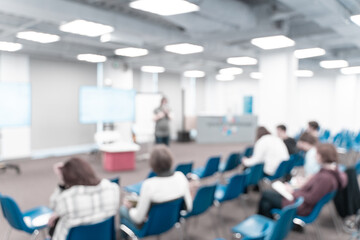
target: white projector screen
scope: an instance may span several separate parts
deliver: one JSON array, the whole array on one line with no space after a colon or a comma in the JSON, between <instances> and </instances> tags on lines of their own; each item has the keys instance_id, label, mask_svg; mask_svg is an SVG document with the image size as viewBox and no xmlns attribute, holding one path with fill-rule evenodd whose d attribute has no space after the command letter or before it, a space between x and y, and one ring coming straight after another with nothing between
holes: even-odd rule
<instances>
[{"instance_id":1,"label":"white projector screen","mask_svg":"<svg viewBox=\"0 0 360 240\"><path fill-rule=\"evenodd\" d=\"M79 99L79 115L80 123L86 124L102 122L104 123L123 122L134 122L135 118L135 94L136 94L134 90L127 90L104 87L105 88L100 88L93 86L84 86L80 88Z\"/></svg>"},{"instance_id":2,"label":"white projector screen","mask_svg":"<svg viewBox=\"0 0 360 240\"><path fill-rule=\"evenodd\" d=\"M0 82L0 128L8 127L27 126L31 125L31 87L30 83L14 82Z\"/></svg>"}]
</instances>

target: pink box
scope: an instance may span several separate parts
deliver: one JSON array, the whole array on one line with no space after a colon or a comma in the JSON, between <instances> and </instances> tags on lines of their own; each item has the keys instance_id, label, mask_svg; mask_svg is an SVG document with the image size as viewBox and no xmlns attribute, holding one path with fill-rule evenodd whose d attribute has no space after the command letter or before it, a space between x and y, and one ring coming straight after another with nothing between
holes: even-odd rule
<instances>
[{"instance_id":1,"label":"pink box","mask_svg":"<svg viewBox=\"0 0 360 240\"><path fill-rule=\"evenodd\" d=\"M135 152L103 152L103 166L106 171L115 171L134 170L135 168Z\"/></svg>"}]
</instances>

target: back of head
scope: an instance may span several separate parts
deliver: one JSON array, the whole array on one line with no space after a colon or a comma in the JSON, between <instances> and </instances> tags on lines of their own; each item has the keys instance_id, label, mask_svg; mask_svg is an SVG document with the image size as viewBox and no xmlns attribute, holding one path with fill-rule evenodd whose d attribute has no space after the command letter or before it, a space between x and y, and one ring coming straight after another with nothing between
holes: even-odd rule
<instances>
[{"instance_id":1,"label":"back of head","mask_svg":"<svg viewBox=\"0 0 360 240\"><path fill-rule=\"evenodd\" d=\"M299 141L305 142L311 145L316 145L317 143L317 138L315 137L311 134L307 132L305 132L300 136Z\"/></svg>"},{"instance_id":2,"label":"back of head","mask_svg":"<svg viewBox=\"0 0 360 240\"><path fill-rule=\"evenodd\" d=\"M173 161L173 157L168 147L162 144L154 147L151 154L150 159L150 165L152 169L157 175L161 175L170 171Z\"/></svg>"},{"instance_id":3,"label":"back of head","mask_svg":"<svg viewBox=\"0 0 360 240\"><path fill-rule=\"evenodd\" d=\"M69 188L76 185L93 186L98 185L100 181L98 177L96 175L89 163L79 158L72 158L66 162L65 163L61 169L61 172L63 176L64 183L67 188Z\"/></svg>"},{"instance_id":4,"label":"back of head","mask_svg":"<svg viewBox=\"0 0 360 240\"><path fill-rule=\"evenodd\" d=\"M333 144L327 143L323 143L325 144L318 144L316 148L317 149L317 153L320 155L322 163L326 164L337 163L338 161L338 154L336 149Z\"/></svg>"},{"instance_id":5,"label":"back of head","mask_svg":"<svg viewBox=\"0 0 360 240\"><path fill-rule=\"evenodd\" d=\"M261 126L257 128L256 141L258 140L262 137L266 135L270 135L271 134L265 127Z\"/></svg>"},{"instance_id":6,"label":"back of head","mask_svg":"<svg viewBox=\"0 0 360 240\"><path fill-rule=\"evenodd\" d=\"M315 131L319 131L320 127L318 123L319 122L314 121L310 121L309 123L308 121L308 126L311 130Z\"/></svg>"},{"instance_id":7,"label":"back of head","mask_svg":"<svg viewBox=\"0 0 360 240\"><path fill-rule=\"evenodd\" d=\"M282 125L278 125L277 128L278 129L282 130L282 131L286 132L287 129L285 125L281 124Z\"/></svg>"}]
</instances>

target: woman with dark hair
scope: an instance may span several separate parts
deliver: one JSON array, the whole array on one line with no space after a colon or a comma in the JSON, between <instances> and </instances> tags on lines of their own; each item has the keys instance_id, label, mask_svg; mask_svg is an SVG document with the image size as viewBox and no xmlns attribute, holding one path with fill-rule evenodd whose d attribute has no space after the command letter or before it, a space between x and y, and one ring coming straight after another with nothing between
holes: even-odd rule
<instances>
[{"instance_id":1,"label":"woman with dark hair","mask_svg":"<svg viewBox=\"0 0 360 240\"><path fill-rule=\"evenodd\" d=\"M257 128L256 141L254 147L254 153L252 157L248 158L243 158L243 162L246 167L249 167L260 163L264 163L264 170L265 174L270 175L268 176L274 175L277 169L281 162L289 159L289 155L286 146L283 141L279 137L271 135L271 133L264 127L261 126Z\"/></svg>"},{"instance_id":2,"label":"woman with dark hair","mask_svg":"<svg viewBox=\"0 0 360 240\"><path fill-rule=\"evenodd\" d=\"M50 232L53 240L65 240L69 230L73 227L84 224L89 224L102 221L116 214L119 207L120 194L118 185L106 179L99 180L89 163L79 158L73 158L63 163L58 163L54 165L54 171L60 181L59 187L55 191L50 198L50 207L55 211L49 222Z\"/></svg>"},{"instance_id":3,"label":"woman with dark hair","mask_svg":"<svg viewBox=\"0 0 360 240\"><path fill-rule=\"evenodd\" d=\"M316 156L317 160L321 166L321 170L307 181L300 189L296 190L290 185L286 184L286 189L294 198L293 202L284 198L278 193L272 190L263 192L258 209L258 213L271 218L272 217L271 210L275 208L281 209L281 208L291 204L299 197L304 197L304 203L297 209L297 214L301 216L308 216L312 211L315 205L327 194L338 189L346 187L347 183L347 178L346 174L338 170L337 161L338 163L338 157L336 149L332 144L319 144L317 147L317 154Z\"/></svg>"},{"instance_id":4,"label":"woman with dark hair","mask_svg":"<svg viewBox=\"0 0 360 240\"><path fill-rule=\"evenodd\" d=\"M162 203L180 198L184 198L187 212L192 210L192 198L190 192L189 182L183 173L179 172L173 172L171 168L173 161L173 157L168 148L164 145L158 145L153 150L150 157L150 165L152 169L156 174L156 176L145 180L142 185L139 197L136 206L125 198L124 205L120 210L120 216L129 220L136 224L141 224L146 220L147 214L152 203Z\"/></svg>"}]
</instances>

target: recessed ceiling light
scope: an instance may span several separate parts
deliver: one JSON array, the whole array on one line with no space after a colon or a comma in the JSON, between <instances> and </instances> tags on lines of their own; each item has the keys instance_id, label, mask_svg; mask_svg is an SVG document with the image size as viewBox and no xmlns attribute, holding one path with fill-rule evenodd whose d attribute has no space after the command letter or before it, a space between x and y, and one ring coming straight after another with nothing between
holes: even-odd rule
<instances>
[{"instance_id":1,"label":"recessed ceiling light","mask_svg":"<svg viewBox=\"0 0 360 240\"><path fill-rule=\"evenodd\" d=\"M344 60L331 60L327 61L322 61L320 62L320 66L326 69L330 69L341 68L348 67L348 62Z\"/></svg>"},{"instance_id":2,"label":"recessed ceiling light","mask_svg":"<svg viewBox=\"0 0 360 240\"><path fill-rule=\"evenodd\" d=\"M360 26L360 15L354 15L350 17L351 21Z\"/></svg>"},{"instance_id":3,"label":"recessed ceiling light","mask_svg":"<svg viewBox=\"0 0 360 240\"><path fill-rule=\"evenodd\" d=\"M199 10L199 6L196 5L187 1L181 0L138 0L130 3L130 7L136 9L160 15L167 16L185 13L197 11Z\"/></svg>"},{"instance_id":4,"label":"recessed ceiling light","mask_svg":"<svg viewBox=\"0 0 360 240\"><path fill-rule=\"evenodd\" d=\"M155 73L160 73L165 72L165 68L160 66L142 66L141 69L142 72Z\"/></svg>"},{"instance_id":5,"label":"recessed ceiling light","mask_svg":"<svg viewBox=\"0 0 360 240\"><path fill-rule=\"evenodd\" d=\"M219 73L225 75L236 75L241 74L243 73L243 69L242 68L234 67L230 67L228 68L224 68L219 70Z\"/></svg>"},{"instance_id":6,"label":"recessed ceiling light","mask_svg":"<svg viewBox=\"0 0 360 240\"><path fill-rule=\"evenodd\" d=\"M205 76L205 72L197 70L191 70L190 71L186 71L182 74L186 77L193 78L201 78Z\"/></svg>"},{"instance_id":7,"label":"recessed ceiling light","mask_svg":"<svg viewBox=\"0 0 360 240\"><path fill-rule=\"evenodd\" d=\"M111 26L93 22L79 19L71 22L69 22L60 26L60 30L66 32L68 32L85 36L94 37L100 36L104 34L109 33L114 31L114 28Z\"/></svg>"},{"instance_id":8,"label":"recessed ceiling light","mask_svg":"<svg viewBox=\"0 0 360 240\"><path fill-rule=\"evenodd\" d=\"M21 32L17 33L16 37L18 38L36 42L43 43L50 43L55 42L60 40L60 37L57 35L50 34L38 32L32 31L23 31L25 32Z\"/></svg>"},{"instance_id":9,"label":"recessed ceiling light","mask_svg":"<svg viewBox=\"0 0 360 240\"><path fill-rule=\"evenodd\" d=\"M252 72L251 74L250 72L250 77L254 79L261 79L263 77L262 73L258 72Z\"/></svg>"},{"instance_id":10,"label":"recessed ceiling light","mask_svg":"<svg viewBox=\"0 0 360 240\"><path fill-rule=\"evenodd\" d=\"M22 44L17 43L9 42L0 41L0 51L6 51L11 52L18 51L18 50L22 49Z\"/></svg>"},{"instance_id":11,"label":"recessed ceiling light","mask_svg":"<svg viewBox=\"0 0 360 240\"><path fill-rule=\"evenodd\" d=\"M105 62L107 60L106 56L99 55L95 54L79 54L77 57L77 59L81 61L85 61L93 63Z\"/></svg>"},{"instance_id":12,"label":"recessed ceiling light","mask_svg":"<svg viewBox=\"0 0 360 240\"><path fill-rule=\"evenodd\" d=\"M202 52L204 51L204 48L202 46L186 43L179 43L181 44L166 45L164 49L169 52L186 55L184 54L190 54Z\"/></svg>"},{"instance_id":13,"label":"recessed ceiling light","mask_svg":"<svg viewBox=\"0 0 360 240\"><path fill-rule=\"evenodd\" d=\"M110 33L106 33L106 34L101 35L100 40L100 42L105 43L106 42L110 42L112 39L112 35Z\"/></svg>"},{"instance_id":14,"label":"recessed ceiling light","mask_svg":"<svg viewBox=\"0 0 360 240\"><path fill-rule=\"evenodd\" d=\"M251 40L251 43L256 46L265 50L277 49L281 48L290 47L295 45L295 41L283 35L279 35L275 36L265 37L260 38L256 38Z\"/></svg>"},{"instance_id":15,"label":"recessed ceiling light","mask_svg":"<svg viewBox=\"0 0 360 240\"><path fill-rule=\"evenodd\" d=\"M326 53L326 51L324 49L320 48L310 48L306 49L302 49L294 51L294 54L296 58L300 59L309 58L325 55Z\"/></svg>"},{"instance_id":16,"label":"recessed ceiling light","mask_svg":"<svg viewBox=\"0 0 360 240\"><path fill-rule=\"evenodd\" d=\"M256 65L258 61L257 60L257 59L250 57L230 57L232 58L228 58L227 61L229 63L235 65L245 66L246 65Z\"/></svg>"},{"instance_id":17,"label":"recessed ceiling light","mask_svg":"<svg viewBox=\"0 0 360 240\"><path fill-rule=\"evenodd\" d=\"M343 68L340 70L342 74L348 75L359 74L360 74L360 66L353 66L355 67L351 67Z\"/></svg>"},{"instance_id":18,"label":"recessed ceiling light","mask_svg":"<svg viewBox=\"0 0 360 240\"><path fill-rule=\"evenodd\" d=\"M234 75L218 74L217 76L216 74L216 79L219 81L231 81L235 79Z\"/></svg>"},{"instance_id":19,"label":"recessed ceiling light","mask_svg":"<svg viewBox=\"0 0 360 240\"><path fill-rule=\"evenodd\" d=\"M312 71L308 70L298 70L295 72L295 76L298 77L313 77L314 73Z\"/></svg>"},{"instance_id":20,"label":"recessed ceiling light","mask_svg":"<svg viewBox=\"0 0 360 240\"><path fill-rule=\"evenodd\" d=\"M125 48L117 49L115 50L115 54L117 55L129 57L135 57L144 56L148 54L148 50L147 49L139 48L127 47L129 48Z\"/></svg>"}]
</instances>

